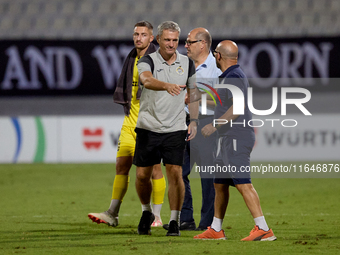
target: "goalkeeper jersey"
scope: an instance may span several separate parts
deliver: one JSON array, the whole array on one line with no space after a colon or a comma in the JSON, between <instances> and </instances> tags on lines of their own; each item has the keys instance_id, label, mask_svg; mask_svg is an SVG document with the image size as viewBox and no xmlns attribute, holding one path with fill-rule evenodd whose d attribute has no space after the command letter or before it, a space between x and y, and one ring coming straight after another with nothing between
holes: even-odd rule
<instances>
[{"instance_id":1,"label":"goalkeeper jersey","mask_svg":"<svg viewBox=\"0 0 340 255\"><path fill-rule=\"evenodd\" d=\"M123 124L125 126L133 127L133 129L136 125L139 111L140 106L139 101L140 100L136 98L138 89L138 82L139 76L138 72L137 63L140 57L137 56L135 59L133 70L132 90L131 105L130 113L129 116L125 116Z\"/></svg>"}]
</instances>

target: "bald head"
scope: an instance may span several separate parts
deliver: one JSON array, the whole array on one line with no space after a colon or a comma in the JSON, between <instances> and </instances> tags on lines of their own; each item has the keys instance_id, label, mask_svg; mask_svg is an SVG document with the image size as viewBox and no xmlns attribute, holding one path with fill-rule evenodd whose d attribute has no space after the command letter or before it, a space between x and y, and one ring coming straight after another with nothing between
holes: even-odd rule
<instances>
[{"instance_id":1,"label":"bald head","mask_svg":"<svg viewBox=\"0 0 340 255\"><path fill-rule=\"evenodd\" d=\"M200 27L192 30L188 33L187 39L185 45L185 47L187 51L187 56L194 61L195 65L196 68L205 62L209 55L212 42L211 36L208 30L204 28Z\"/></svg>"},{"instance_id":2,"label":"bald head","mask_svg":"<svg viewBox=\"0 0 340 255\"><path fill-rule=\"evenodd\" d=\"M235 42L228 40L224 40L217 45L215 50L214 53L215 58L217 67L223 72L229 68L229 67L237 64L238 54L238 48Z\"/></svg>"},{"instance_id":3,"label":"bald head","mask_svg":"<svg viewBox=\"0 0 340 255\"><path fill-rule=\"evenodd\" d=\"M202 27L199 27L194 29L189 32L189 35L192 35L195 39L196 40L204 40L206 42L208 51L209 51L212 43L212 39L210 34L208 30Z\"/></svg>"},{"instance_id":4,"label":"bald head","mask_svg":"<svg viewBox=\"0 0 340 255\"><path fill-rule=\"evenodd\" d=\"M221 42L217 45L216 49L222 56L227 58L231 60L236 60L237 62L238 56L238 47L236 43L232 41L228 40L226 40Z\"/></svg>"}]
</instances>

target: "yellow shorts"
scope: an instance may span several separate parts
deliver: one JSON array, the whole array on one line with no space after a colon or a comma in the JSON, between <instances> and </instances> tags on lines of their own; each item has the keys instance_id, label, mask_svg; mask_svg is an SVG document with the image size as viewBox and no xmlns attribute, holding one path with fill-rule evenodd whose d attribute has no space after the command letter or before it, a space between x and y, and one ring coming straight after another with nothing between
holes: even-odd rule
<instances>
[{"instance_id":1,"label":"yellow shorts","mask_svg":"<svg viewBox=\"0 0 340 255\"><path fill-rule=\"evenodd\" d=\"M136 135L135 130L134 132L135 127L125 126L123 125L121 129L121 133L118 142L117 157L130 156L134 156L136 140Z\"/></svg>"}]
</instances>

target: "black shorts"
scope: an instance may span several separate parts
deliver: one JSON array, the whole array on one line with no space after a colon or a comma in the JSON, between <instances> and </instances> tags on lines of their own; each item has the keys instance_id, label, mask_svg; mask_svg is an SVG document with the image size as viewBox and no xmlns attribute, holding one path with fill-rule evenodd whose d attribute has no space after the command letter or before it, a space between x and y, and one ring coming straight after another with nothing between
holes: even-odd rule
<instances>
[{"instance_id":1,"label":"black shorts","mask_svg":"<svg viewBox=\"0 0 340 255\"><path fill-rule=\"evenodd\" d=\"M215 176L214 183L221 184L227 184L233 186L240 184L244 184L251 183L250 170L250 155L255 141L250 139L238 139L234 137L226 137L219 137L218 142L216 156L214 164L219 166L219 172L215 172Z\"/></svg>"},{"instance_id":2,"label":"black shorts","mask_svg":"<svg viewBox=\"0 0 340 255\"><path fill-rule=\"evenodd\" d=\"M135 153L133 161L133 164L140 167L152 166L153 165L158 164L163 160L163 165L169 164L182 166L184 158L184 151L186 143L185 138L186 140L187 130L184 130L167 133L158 133L143 129L137 128L134 130L137 134Z\"/></svg>"}]
</instances>

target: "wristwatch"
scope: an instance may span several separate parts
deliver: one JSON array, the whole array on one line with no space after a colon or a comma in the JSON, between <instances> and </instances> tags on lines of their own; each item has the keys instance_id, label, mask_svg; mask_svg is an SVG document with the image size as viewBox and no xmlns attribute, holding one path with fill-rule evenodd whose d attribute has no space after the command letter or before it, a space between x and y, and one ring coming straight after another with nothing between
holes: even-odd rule
<instances>
[{"instance_id":1,"label":"wristwatch","mask_svg":"<svg viewBox=\"0 0 340 255\"><path fill-rule=\"evenodd\" d=\"M190 119L190 122L194 122L192 121L196 122L197 127L199 124L199 119Z\"/></svg>"}]
</instances>

